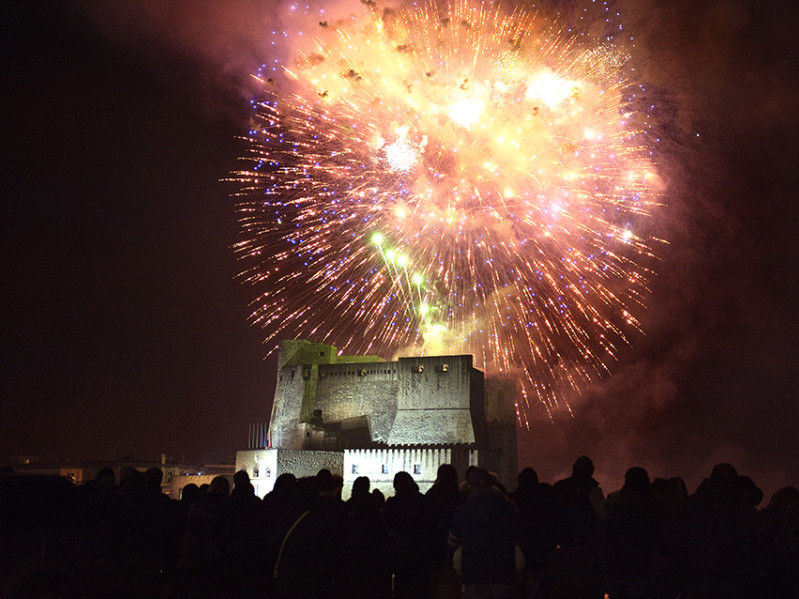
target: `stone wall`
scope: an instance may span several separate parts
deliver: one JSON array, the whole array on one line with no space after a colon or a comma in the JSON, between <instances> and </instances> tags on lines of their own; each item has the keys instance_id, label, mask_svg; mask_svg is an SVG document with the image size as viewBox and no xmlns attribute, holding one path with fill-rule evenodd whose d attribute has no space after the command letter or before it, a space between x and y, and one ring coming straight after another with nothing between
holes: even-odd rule
<instances>
[{"instance_id":1,"label":"stone wall","mask_svg":"<svg viewBox=\"0 0 799 599\"><path fill-rule=\"evenodd\" d=\"M322 410L322 422L342 422L363 417L368 427L368 435L371 442L386 443L396 411L397 377L396 364L392 363L374 362L357 364L338 364L319 367L319 376L313 409Z\"/></svg>"},{"instance_id":2,"label":"stone wall","mask_svg":"<svg viewBox=\"0 0 799 599\"><path fill-rule=\"evenodd\" d=\"M498 452L493 469L511 490L516 487L516 479L518 472L517 429L516 403L518 399L517 379L510 377L494 377L485 378L485 408L490 448Z\"/></svg>"},{"instance_id":3,"label":"stone wall","mask_svg":"<svg viewBox=\"0 0 799 599\"><path fill-rule=\"evenodd\" d=\"M302 366L290 366L279 370L276 385L269 428L269 437L273 446L279 447L299 449L302 445L299 428L301 421L302 398L305 391L306 381L302 379Z\"/></svg>"},{"instance_id":4,"label":"stone wall","mask_svg":"<svg viewBox=\"0 0 799 599\"><path fill-rule=\"evenodd\" d=\"M236 463L235 472L242 470L247 472L254 487L257 496L262 497L274 488L274 482L279 474L277 458L278 450L272 449L260 449L256 450L239 451L236 455Z\"/></svg>"},{"instance_id":5,"label":"stone wall","mask_svg":"<svg viewBox=\"0 0 799 599\"><path fill-rule=\"evenodd\" d=\"M507 376L491 376L485 378L484 395L485 414L487 422L494 422L515 423L517 419L517 411L516 404L518 400L517 380L513 377Z\"/></svg>"},{"instance_id":6,"label":"stone wall","mask_svg":"<svg viewBox=\"0 0 799 599\"><path fill-rule=\"evenodd\" d=\"M426 492L435 481L438 468L441 464L453 464L462 480L468 465L478 465L479 451L464 446L443 448L397 448L375 449L352 449L344 451L343 472L344 481L343 498L349 498L354 480L360 476L366 476L370 479L371 487L380 489L387 498L394 495L393 480L396 473L402 471L408 472L418 484L422 493Z\"/></svg>"},{"instance_id":7,"label":"stone wall","mask_svg":"<svg viewBox=\"0 0 799 599\"><path fill-rule=\"evenodd\" d=\"M273 489L275 480L280 475L287 472L293 474L298 478L306 476L314 476L323 468L327 468L334 474L343 475L343 453L336 451L318 451L283 449L263 449L259 450L239 451L236 455L236 471L243 470L247 472L258 496L262 497Z\"/></svg>"},{"instance_id":8,"label":"stone wall","mask_svg":"<svg viewBox=\"0 0 799 599\"><path fill-rule=\"evenodd\" d=\"M390 445L427 445L436 444L479 443L486 440L479 426L475 427L475 419L482 420L482 404L478 401L472 401L473 377L480 373L472 367L472 357L468 355L400 358L397 364L398 376L397 412L388 441ZM478 408L481 412L476 415L473 408Z\"/></svg>"}]
</instances>

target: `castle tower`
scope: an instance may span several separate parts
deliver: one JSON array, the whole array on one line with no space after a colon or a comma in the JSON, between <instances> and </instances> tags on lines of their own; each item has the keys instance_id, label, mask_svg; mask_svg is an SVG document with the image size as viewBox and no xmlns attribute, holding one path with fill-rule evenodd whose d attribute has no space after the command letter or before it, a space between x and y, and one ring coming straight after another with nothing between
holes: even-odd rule
<instances>
[{"instance_id":1,"label":"castle tower","mask_svg":"<svg viewBox=\"0 0 799 599\"><path fill-rule=\"evenodd\" d=\"M401 358L398 362L399 382L395 417L388 440L389 445L472 444L484 447L488 443L483 401L484 389L483 373L473 368L471 355Z\"/></svg>"}]
</instances>

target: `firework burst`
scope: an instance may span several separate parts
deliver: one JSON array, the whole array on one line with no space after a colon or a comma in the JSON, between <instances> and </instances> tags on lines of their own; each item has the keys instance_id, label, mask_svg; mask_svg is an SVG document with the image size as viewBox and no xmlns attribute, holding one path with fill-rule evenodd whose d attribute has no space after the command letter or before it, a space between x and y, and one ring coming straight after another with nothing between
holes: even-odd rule
<instances>
[{"instance_id":1,"label":"firework burst","mask_svg":"<svg viewBox=\"0 0 799 599\"><path fill-rule=\"evenodd\" d=\"M605 371L640 323L635 315L643 306L654 240L648 237L646 223L660 200L643 114L635 110L624 52L608 39L596 44L552 26L537 14L470 0L379 11L372 3L365 4L364 15L333 22L321 21L312 39L274 75L261 73L265 94L255 105L245 169L234 173L243 240L235 247L247 265L243 277L259 290L251 318L272 340L283 334L306 336L335 344L351 353L470 353L488 373L520 373L526 384L518 412L524 423L534 398L550 411Z\"/></svg>"}]
</instances>

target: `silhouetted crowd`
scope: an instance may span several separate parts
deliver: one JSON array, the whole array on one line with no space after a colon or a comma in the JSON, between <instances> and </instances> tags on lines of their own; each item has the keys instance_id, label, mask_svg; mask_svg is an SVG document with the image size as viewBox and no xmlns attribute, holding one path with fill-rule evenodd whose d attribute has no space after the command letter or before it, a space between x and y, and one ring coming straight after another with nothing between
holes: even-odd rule
<instances>
[{"instance_id":1,"label":"silhouetted crowd","mask_svg":"<svg viewBox=\"0 0 799 599\"><path fill-rule=\"evenodd\" d=\"M395 474L393 496L386 498L364 476L355 480L348 501L342 501L342 478L324 470L312 477L278 476L273 491L258 499L246 472L236 472L232 490L227 478L217 477L207 486L186 485L178 502L161 493L161 470L122 469L117 483L112 470L105 469L80 489L89 507L71 530L71 542L90 549L83 562L69 561L71 571L33 568L4 591L11 597L158 597L182 599L208 597L434 599L599 599L784 598L799 597L799 490L786 486L775 493L764 509L757 509L764 495L751 479L739 475L730 464L719 464L691 496L681 478L651 480L645 468L629 468L622 488L604 497L589 457L577 458L571 476L551 485L540 481L532 467L521 471L516 489L509 493L490 472L471 466L461 480L452 465L441 465L434 485L423 495L408 472ZM7 505L3 507L4 540L24 537Z\"/></svg>"}]
</instances>

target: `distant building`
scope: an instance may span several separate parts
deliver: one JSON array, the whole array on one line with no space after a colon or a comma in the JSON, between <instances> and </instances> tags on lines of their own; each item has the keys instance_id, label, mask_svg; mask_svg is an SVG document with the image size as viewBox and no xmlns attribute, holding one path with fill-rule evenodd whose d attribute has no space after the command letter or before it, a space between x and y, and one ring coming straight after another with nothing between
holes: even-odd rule
<instances>
[{"instance_id":1,"label":"distant building","mask_svg":"<svg viewBox=\"0 0 799 599\"><path fill-rule=\"evenodd\" d=\"M237 453L236 470L247 470L260 497L272 489L276 477L285 471L300 476L314 475L323 466L344 477L346 494L357 476L368 476L374 486L391 496L393 476L401 469L410 473L424 491L434 482L438 465L451 462L462 476L468 465L479 465L497 473L505 484L515 483L518 465L516 442L515 381L508 378L485 378L482 372L474 368L471 355L407 357L389 363L376 356L339 356L334 346L301 340L281 341L278 359L278 374L270 425L254 425L250 431L250 449Z\"/></svg>"},{"instance_id":2,"label":"distant building","mask_svg":"<svg viewBox=\"0 0 799 599\"><path fill-rule=\"evenodd\" d=\"M13 472L20 474L61 476L78 485L82 485L96 478L101 469L109 468L113 471L115 480L119 483L121 471L125 468L133 468L143 473L150 468L160 468L163 477L161 487L163 493L174 499L180 499L184 487L191 483L198 485L209 484L215 476L224 476L233 485L234 464L217 464L198 466L176 463L168 460L163 454L160 461L139 460L133 459L84 461L72 463L45 463L35 460L28 462L14 459Z\"/></svg>"}]
</instances>

